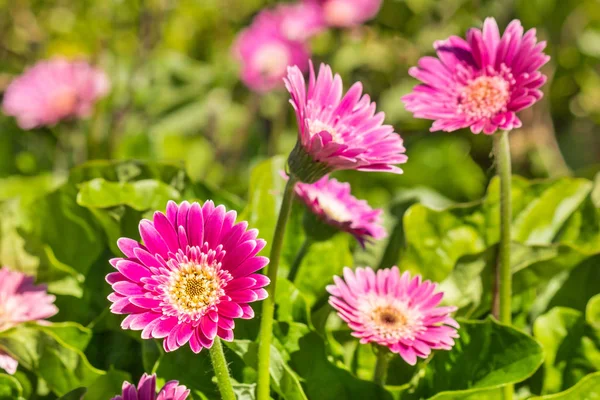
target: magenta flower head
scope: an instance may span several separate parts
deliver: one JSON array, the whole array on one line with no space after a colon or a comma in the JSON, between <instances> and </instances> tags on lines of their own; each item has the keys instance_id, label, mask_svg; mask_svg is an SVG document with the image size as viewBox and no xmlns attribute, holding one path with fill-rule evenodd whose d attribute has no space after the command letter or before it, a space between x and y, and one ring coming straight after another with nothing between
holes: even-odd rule
<instances>
[{"instance_id":1,"label":"magenta flower head","mask_svg":"<svg viewBox=\"0 0 600 400\"><path fill-rule=\"evenodd\" d=\"M338 27L351 27L359 25L375 17L379 11L382 4L382 0L305 0L305 2L310 3L316 2L321 4L323 16L326 23L331 26Z\"/></svg>"},{"instance_id":2,"label":"magenta flower head","mask_svg":"<svg viewBox=\"0 0 600 400\"><path fill-rule=\"evenodd\" d=\"M25 322L43 320L56 314L58 310L54 304L55 296L47 294L47 289L45 285L34 285L34 278L17 271L13 271L5 267L0 268L0 331L6 330ZM15 374L18 364L18 362L0 348L0 369L3 369L10 374Z\"/></svg>"},{"instance_id":3,"label":"magenta flower head","mask_svg":"<svg viewBox=\"0 0 600 400\"><path fill-rule=\"evenodd\" d=\"M469 127L473 133L493 134L497 129L508 130L520 127L522 123L515 113L532 105L542 97L542 93L539 89L546 81L546 77L538 69L549 61L550 57L544 54L545 42L537 42L535 28L525 32L519 20L512 20L501 37L496 21L492 18L486 18L482 31L474 28L468 31L467 40L454 36L434 44L438 58L430 57L422 57L417 66L409 70L410 75L424 82L414 88L413 92L403 97L406 109L414 113L414 117L434 120L431 131L445 131L449 132L459 129Z\"/></svg>"},{"instance_id":4,"label":"magenta flower head","mask_svg":"<svg viewBox=\"0 0 600 400\"><path fill-rule=\"evenodd\" d=\"M228 341L233 340L234 318L253 319L254 312L248 303L266 298L267 292L264 288L269 282L268 277L254 273L268 264L268 259L256 255L265 245L265 241L257 238L257 229L247 230L247 222L235 223L236 211L227 212L223 206L215 207L211 200L203 204L183 202L179 205L171 201L167 205L166 215L160 212L155 213L152 220L141 220L139 228L143 244L128 238L120 238L117 244L126 257L112 259L111 264L119 271L108 274L106 280L111 284L114 291L108 298L112 303L111 309L114 314L128 314L121 324L123 329L142 330L141 336L145 339L154 338L164 339L163 346L166 351L172 351L188 343L195 353L211 347L216 336Z\"/></svg>"},{"instance_id":5,"label":"magenta flower head","mask_svg":"<svg viewBox=\"0 0 600 400\"><path fill-rule=\"evenodd\" d=\"M257 92L266 92L281 86L288 66L297 65L303 72L308 68L309 50L304 42L289 38L298 34L296 24L301 26L305 25L305 20L294 21L292 14L302 14L302 12L294 11L286 12L280 10L263 10L254 20L252 24L238 35L233 47L233 54L241 66L241 79L249 88Z\"/></svg>"},{"instance_id":6,"label":"magenta flower head","mask_svg":"<svg viewBox=\"0 0 600 400\"><path fill-rule=\"evenodd\" d=\"M156 391L156 374L150 375L144 374L141 378L137 386L128 382L124 382L122 388L122 394L112 398L112 400L186 400L191 392L184 385L179 385L178 381L169 381L164 386L157 394Z\"/></svg>"},{"instance_id":7,"label":"magenta flower head","mask_svg":"<svg viewBox=\"0 0 600 400\"><path fill-rule=\"evenodd\" d=\"M388 348L391 352L399 354L409 365L414 365L418 357L425 358L430 354L432 349L450 350L454 343L453 339L459 337L456 329L460 326L449 314L457 307L438 307L443 296L442 292L434 293L437 285L429 281L422 282L419 274L412 279L409 272L404 272L401 276L397 267L375 271L370 268L357 268L354 273L350 268L346 267L343 272L344 279L334 275L334 284L326 288L331 295L328 302L337 310L339 317L346 322L353 331L352 335L360 339L361 344L374 343Z\"/></svg>"},{"instance_id":8,"label":"magenta flower head","mask_svg":"<svg viewBox=\"0 0 600 400\"><path fill-rule=\"evenodd\" d=\"M376 104L371 102L368 95L362 95L362 83L356 82L343 97L342 81L339 75L333 75L330 66L321 64L317 78L311 63L309 81L307 90L303 75L298 67L289 67L285 84L291 96L291 103L295 110L299 128L299 140L288 161L289 172L302 182L313 183L328 173L335 170L352 169L366 171L385 171L402 174L402 170L394 165L406 162L407 158L401 137L388 125L383 125L384 113L375 113Z\"/></svg>"},{"instance_id":9,"label":"magenta flower head","mask_svg":"<svg viewBox=\"0 0 600 400\"><path fill-rule=\"evenodd\" d=\"M110 84L105 73L83 61L70 61L60 58L56 58L38 63L13 80L5 91L2 107L5 114L15 117L20 127L27 130L42 126L52 126L62 120L70 118L81 118L89 116L97 100L105 96L109 92Z\"/></svg>"},{"instance_id":10,"label":"magenta flower head","mask_svg":"<svg viewBox=\"0 0 600 400\"><path fill-rule=\"evenodd\" d=\"M311 37L325 30L326 26L321 7L314 1L303 2L291 4L281 4L274 8L273 12L279 20L281 33L289 40L294 41L306 41Z\"/></svg>"},{"instance_id":11,"label":"magenta flower head","mask_svg":"<svg viewBox=\"0 0 600 400\"><path fill-rule=\"evenodd\" d=\"M305 221L305 228L308 234L318 240L327 239L337 231L343 231L352 234L363 247L367 239L380 239L386 236L386 232L381 224L380 217L383 210L371 208L366 201L358 199L351 195L351 184L339 182L326 176L312 184L298 183L295 187L295 191L300 200L305 204L309 212L309 216L316 217L316 221L309 217Z\"/></svg>"}]
</instances>

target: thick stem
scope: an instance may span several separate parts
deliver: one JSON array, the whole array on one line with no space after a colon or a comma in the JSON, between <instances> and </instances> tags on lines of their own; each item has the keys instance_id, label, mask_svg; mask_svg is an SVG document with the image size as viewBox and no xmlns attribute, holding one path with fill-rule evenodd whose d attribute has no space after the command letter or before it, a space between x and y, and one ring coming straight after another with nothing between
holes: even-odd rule
<instances>
[{"instance_id":1,"label":"thick stem","mask_svg":"<svg viewBox=\"0 0 600 400\"><path fill-rule=\"evenodd\" d=\"M500 236L499 251L496 266L497 270L496 277L497 281L496 285L497 289L496 295L499 306L499 319L503 324L511 325L511 311L512 281L510 259L512 208L511 201L511 162L508 132L504 131L494 136L494 152L496 160L497 170L500 180ZM504 399L509 400L513 398L513 389L512 385L508 385L503 388Z\"/></svg>"},{"instance_id":2,"label":"thick stem","mask_svg":"<svg viewBox=\"0 0 600 400\"><path fill-rule=\"evenodd\" d=\"M303 243L296 256L290 269L288 276L288 281L294 282L297 276L298 272L303 260L309 249L312 242L309 238L306 238Z\"/></svg>"},{"instance_id":3,"label":"thick stem","mask_svg":"<svg viewBox=\"0 0 600 400\"><path fill-rule=\"evenodd\" d=\"M376 349L377 359L373 378L374 382L378 384L383 386L385 384L387 376L388 366L390 360L389 353L386 349Z\"/></svg>"},{"instance_id":4,"label":"thick stem","mask_svg":"<svg viewBox=\"0 0 600 400\"><path fill-rule=\"evenodd\" d=\"M294 188L297 181L294 175L290 175L289 179L285 187L282 201L273 239L271 245L270 262L266 274L270 280L270 284L266 288L269 296L263 301L260 328L260 339L258 345L258 363L257 400L270 400L270 376L269 372L270 356L270 351L275 304L276 283L279 263L284 237L286 225L290 214L294 192Z\"/></svg>"},{"instance_id":5,"label":"thick stem","mask_svg":"<svg viewBox=\"0 0 600 400\"><path fill-rule=\"evenodd\" d=\"M217 383L222 400L237 400L232 385L227 364L220 339L216 337L212 346L209 351L215 375L217 379Z\"/></svg>"}]
</instances>

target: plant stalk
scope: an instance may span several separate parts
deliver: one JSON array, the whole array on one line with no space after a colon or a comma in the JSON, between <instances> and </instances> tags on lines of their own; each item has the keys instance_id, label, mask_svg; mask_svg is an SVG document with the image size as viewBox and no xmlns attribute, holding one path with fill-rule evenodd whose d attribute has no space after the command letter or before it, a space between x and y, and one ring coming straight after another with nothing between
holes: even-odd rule
<instances>
[{"instance_id":1,"label":"plant stalk","mask_svg":"<svg viewBox=\"0 0 600 400\"><path fill-rule=\"evenodd\" d=\"M269 369L270 359L270 351L275 304L276 285L278 269L284 238L285 230L289 217L294 196L294 188L298 178L291 174L285 187L282 201L273 239L271 244L270 263L265 274L270 279L270 283L266 288L269 296L263 301L260 328L260 339L258 345L258 361L257 400L270 400L270 373Z\"/></svg>"},{"instance_id":2,"label":"plant stalk","mask_svg":"<svg viewBox=\"0 0 600 400\"><path fill-rule=\"evenodd\" d=\"M374 382L382 386L386 383L388 367L390 359L387 349L376 349L377 359L373 378Z\"/></svg>"},{"instance_id":3,"label":"plant stalk","mask_svg":"<svg viewBox=\"0 0 600 400\"><path fill-rule=\"evenodd\" d=\"M288 281L294 282L299 270L303 260L307 253L312 243L312 241L307 237L304 241L295 258L289 272L288 277Z\"/></svg>"},{"instance_id":4,"label":"plant stalk","mask_svg":"<svg viewBox=\"0 0 600 400\"><path fill-rule=\"evenodd\" d=\"M212 346L209 351L215 375L217 379L217 383L222 400L237 400L232 386L228 368L220 338L216 337Z\"/></svg>"}]
</instances>

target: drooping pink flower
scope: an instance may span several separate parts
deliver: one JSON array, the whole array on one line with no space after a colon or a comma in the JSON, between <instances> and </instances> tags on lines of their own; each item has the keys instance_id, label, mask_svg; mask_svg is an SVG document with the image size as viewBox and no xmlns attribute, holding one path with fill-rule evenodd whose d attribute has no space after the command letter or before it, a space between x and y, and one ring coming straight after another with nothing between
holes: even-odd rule
<instances>
[{"instance_id":1,"label":"drooping pink flower","mask_svg":"<svg viewBox=\"0 0 600 400\"><path fill-rule=\"evenodd\" d=\"M454 344L454 338L459 337L456 329L460 326L449 314L457 309L451 306L443 307L438 306L443 296L442 292L434 293L437 285L429 281L422 282L419 274L412 279L409 272L404 272L401 276L397 267L375 271L370 268L357 268L354 272L346 266L343 272L344 279L334 275L334 284L326 288L330 294L329 303L337 310L338 314L353 330L352 335L360 339L361 344L372 343L387 347L391 351L400 355L407 363L414 365L418 357L425 358L435 349L449 350Z\"/></svg>"},{"instance_id":2,"label":"drooping pink flower","mask_svg":"<svg viewBox=\"0 0 600 400\"><path fill-rule=\"evenodd\" d=\"M297 34L298 26L307 28L311 23L304 20L294 21L293 16L286 12L267 9L260 12L249 27L240 32L233 46L233 53L241 66L241 80L251 89L258 92L266 92L281 86L288 66L297 65L303 72L308 68L309 51L307 45L302 41L289 38ZM301 13L295 11L296 15Z\"/></svg>"},{"instance_id":3,"label":"drooping pink flower","mask_svg":"<svg viewBox=\"0 0 600 400\"><path fill-rule=\"evenodd\" d=\"M211 347L216 336L228 341L233 340L234 318L253 319L254 312L248 303L266 298L268 292L264 288L269 282L267 276L255 273L268 263L268 258L256 255L265 245L265 241L257 238L257 231L253 229L247 230L247 222L235 223L236 211L227 212L223 206L215 207L211 200L203 204L183 202L179 205L170 200L165 214L156 211L152 220L141 220L139 228L143 244L128 238L120 238L117 244L126 257L112 259L111 264L119 271L108 274L106 278L114 290L108 297L112 304L111 309L114 314L128 314L121 324L123 329L142 330L141 338L164 338L163 345L166 351L172 351L188 343L195 353Z\"/></svg>"},{"instance_id":4,"label":"drooping pink flower","mask_svg":"<svg viewBox=\"0 0 600 400\"><path fill-rule=\"evenodd\" d=\"M166 383L160 391L156 393L156 374L148 375L144 373L137 386L128 382L124 382L122 388L122 394L112 398L112 400L186 400L191 392L184 385L179 385L179 381L170 381Z\"/></svg>"},{"instance_id":5,"label":"drooping pink flower","mask_svg":"<svg viewBox=\"0 0 600 400\"><path fill-rule=\"evenodd\" d=\"M414 113L414 117L434 120L431 131L452 131L463 128L469 127L473 133L493 134L497 129L508 130L520 127L522 123L515 113L530 106L540 99L543 94L539 89L546 81L546 77L538 69L551 58L543 53L546 42L537 42L535 28L525 32L519 20L512 20L501 37L496 21L492 18L486 18L482 31L474 28L467 31L467 40L454 36L434 44L438 58L430 57L422 57L417 66L409 70L410 75L424 82L414 88L413 92L403 97L406 109Z\"/></svg>"},{"instance_id":6,"label":"drooping pink flower","mask_svg":"<svg viewBox=\"0 0 600 400\"><path fill-rule=\"evenodd\" d=\"M317 78L311 63L309 81L307 90L303 75L297 67L289 67L285 84L291 96L291 102L295 110L299 129L299 142L289 158L290 172L304 182L313 183L327 173L335 170L352 169L367 171L384 171L402 174L402 170L394 165L406 162L407 158L402 139L390 125L382 125L384 118L384 112L375 113L376 106L366 94L362 96L362 83L356 82L343 97L342 81L339 75L333 75L330 66L321 64Z\"/></svg>"},{"instance_id":7,"label":"drooping pink flower","mask_svg":"<svg viewBox=\"0 0 600 400\"><path fill-rule=\"evenodd\" d=\"M386 232L381 224L380 217L382 213L382 209L372 209L365 200L360 200L352 196L350 184L339 182L335 179L325 176L313 184L301 183L296 184L295 189L296 194L307 207L309 211L320 220L336 229L352 234L362 246L368 239L380 239L386 236Z\"/></svg>"},{"instance_id":8,"label":"drooping pink flower","mask_svg":"<svg viewBox=\"0 0 600 400\"><path fill-rule=\"evenodd\" d=\"M5 267L0 268L0 331L6 330L25 322L42 320L50 317L56 314L58 310L54 304L55 296L47 294L47 289L45 285L34 285L34 278L17 271L13 271ZM0 350L0 367L12 375L16 370L19 363L7 353Z\"/></svg>"},{"instance_id":9,"label":"drooping pink flower","mask_svg":"<svg viewBox=\"0 0 600 400\"><path fill-rule=\"evenodd\" d=\"M10 83L4 95L3 106L3 113L15 117L20 127L27 130L42 126L52 126L64 119L89 116L96 101L108 93L110 85L109 81L105 73L84 61L71 61L59 58L39 62Z\"/></svg>"},{"instance_id":10,"label":"drooping pink flower","mask_svg":"<svg viewBox=\"0 0 600 400\"><path fill-rule=\"evenodd\" d=\"M382 4L382 0L316 0L321 4L324 19L328 25L338 27L351 27L359 25L375 17L379 11ZM304 0L310 2L315 0Z\"/></svg>"}]
</instances>

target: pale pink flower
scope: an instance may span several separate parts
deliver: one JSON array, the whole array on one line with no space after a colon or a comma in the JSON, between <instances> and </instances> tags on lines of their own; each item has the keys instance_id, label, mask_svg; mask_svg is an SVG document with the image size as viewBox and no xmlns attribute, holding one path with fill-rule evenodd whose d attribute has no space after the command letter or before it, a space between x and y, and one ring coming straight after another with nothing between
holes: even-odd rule
<instances>
[{"instance_id":1,"label":"pale pink flower","mask_svg":"<svg viewBox=\"0 0 600 400\"><path fill-rule=\"evenodd\" d=\"M351 27L359 25L375 17L379 11L382 4L382 0L315 0L320 3L322 7L323 17L328 25L338 27ZM307 2L314 2L314 0L304 0Z\"/></svg>"},{"instance_id":2,"label":"pale pink flower","mask_svg":"<svg viewBox=\"0 0 600 400\"><path fill-rule=\"evenodd\" d=\"M352 196L350 184L339 182L335 179L325 176L313 184L301 183L296 184L295 189L296 194L307 207L310 212L323 222L339 230L352 234L362 246L370 239L380 239L386 236L386 232L381 223L382 209L372 209L365 200L360 200Z\"/></svg>"},{"instance_id":3,"label":"pale pink flower","mask_svg":"<svg viewBox=\"0 0 600 400\"><path fill-rule=\"evenodd\" d=\"M469 127L473 133L493 134L497 129L508 130L520 127L522 123L515 113L532 105L544 95L539 89L546 81L546 77L538 69L549 61L550 57L544 54L545 42L537 42L535 29L531 29L523 34L523 28L519 20L512 20L501 37L496 21L492 18L486 18L483 27L483 31L473 28L467 32L467 40L454 36L434 44L438 57L422 57L417 66L409 70L410 75L424 82L414 88L413 92L403 97L407 110L413 112L415 117L434 120L431 131L443 130L448 132L463 128Z\"/></svg>"},{"instance_id":4,"label":"pale pink flower","mask_svg":"<svg viewBox=\"0 0 600 400\"><path fill-rule=\"evenodd\" d=\"M205 202L203 206L195 202L191 204L185 201L178 205L170 200L165 214L156 211L152 220L141 220L139 229L144 245L130 238L120 238L117 244L126 257L111 259L111 264L119 271L108 274L106 280L111 284L114 291L108 298L112 302L111 311L116 314L128 314L120 326L125 329L142 330L142 339L157 338L164 339L163 346L166 351L172 351L189 342L192 351L198 353L204 348L210 348L217 336L227 341L233 340L234 318L252 319L255 313L248 303L267 298L267 292L264 288L269 282L268 277L255 273L268 263L268 258L256 255L265 245L265 241L257 238L257 229L247 230L247 222L235 223L236 211L227 212L223 206L215 207L212 201Z\"/></svg>"},{"instance_id":5,"label":"pale pink flower","mask_svg":"<svg viewBox=\"0 0 600 400\"><path fill-rule=\"evenodd\" d=\"M27 130L42 126L52 126L62 120L70 118L83 118L89 116L97 100L103 97L108 93L110 85L105 73L84 61L71 61L59 58L39 62L11 82L5 92L2 108L5 114L15 117L20 127Z\"/></svg>"},{"instance_id":6,"label":"pale pink flower","mask_svg":"<svg viewBox=\"0 0 600 400\"><path fill-rule=\"evenodd\" d=\"M281 4L275 7L272 12L279 20L280 27L279 28L283 35L289 40L302 42L307 40L326 29L326 26L321 7L313 1L290 4Z\"/></svg>"},{"instance_id":7,"label":"pale pink flower","mask_svg":"<svg viewBox=\"0 0 600 400\"><path fill-rule=\"evenodd\" d=\"M407 158L402 139L390 125L382 125L384 118L384 112L375 113L376 107L368 95L362 95L362 84L357 82L343 95L342 81L339 75L334 76L329 66L322 64L316 77L311 63L308 89L301 71L296 67L290 67L285 82L291 97L291 102L295 110L299 129L299 141L289 159L290 172L303 182L312 183L319 179L327 173L335 170L352 169L367 171L384 171L402 174L402 170L394 165L406 162Z\"/></svg>"},{"instance_id":8,"label":"pale pink flower","mask_svg":"<svg viewBox=\"0 0 600 400\"><path fill-rule=\"evenodd\" d=\"M122 388L122 394L112 398L112 400L186 400L191 392L184 385L179 385L178 381L170 381L166 383L160 391L156 394L156 374L149 375L144 373L137 386L128 382L124 382Z\"/></svg>"},{"instance_id":9,"label":"pale pink flower","mask_svg":"<svg viewBox=\"0 0 600 400\"><path fill-rule=\"evenodd\" d=\"M283 85L283 81L288 67L296 65L304 72L308 67L309 51L307 45L302 41L291 39L290 36L298 35L296 24L304 26L305 20L295 21L286 13L280 11L267 9L262 11L254 20L249 27L240 32L233 46L233 53L241 66L241 80L251 89L258 92L267 92Z\"/></svg>"},{"instance_id":10,"label":"pale pink flower","mask_svg":"<svg viewBox=\"0 0 600 400\"><path fill-rule=\"evenodd\" d=\"M415 365L417 357L426 358L430 354L432 349L450 350L454 344L454 338L459 337L456 329L460 326L449 314L457 309L451 306L443 307L438 306L443 296L443 292L434 293L438 285L428 281L422 282L419 274L412 279L409 272L404 272L401 276L398 268L394 266L390 269L383 269L376 271L370 268L357 268L354 272L346 266L343 272L344 279L334 275L335 284L327 287L327 291L331 294L329 302L337 311L341 319L345 321L352 330L352 335L360 339L361 344L373 343L387 347L391 352L399 354L408 364Z\"/></svg>"},{"instance_id":11,"label":"pale pink flower","mask_svg":"<svg viewBox=\"0 0 600 400\"><path fill-rule=\"evenodd\" d=\"M34 278L17 271L13 271L5 267L0 269L0 331L6 330L25 322L42 320L50 317L56 314L58 310L54 304L55 296L47 294L46 285L34 285ZM6 370L9 374L13 374L17 368L18 362L11 357L8 353L0 350L0 368Z\"/></svg>"}]
</instances>

